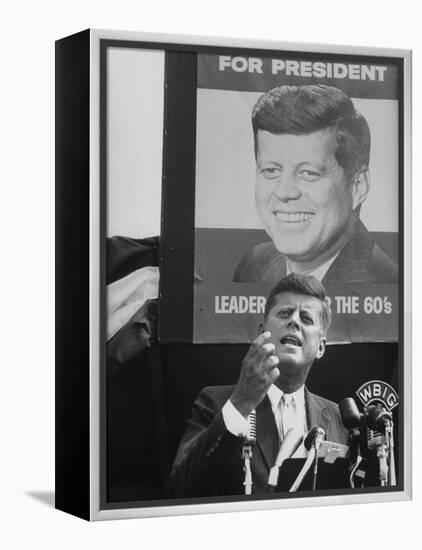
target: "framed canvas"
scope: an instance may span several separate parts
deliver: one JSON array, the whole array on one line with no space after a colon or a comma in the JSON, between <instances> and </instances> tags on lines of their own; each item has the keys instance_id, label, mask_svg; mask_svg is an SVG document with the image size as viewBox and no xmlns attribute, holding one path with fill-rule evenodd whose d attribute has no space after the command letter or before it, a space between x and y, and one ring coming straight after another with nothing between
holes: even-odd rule
<instances>
[{"instance_id":1,"label":"framed canvas","mask_svg":"<svg viewBox=\"0 0 422 550\"><path fill-rule=\"evenodd\" d=\"M90 520L411 499L411 325L410 262L411 51L87 30L56 42L56 508Z\"/></svg>"}]
</instances>

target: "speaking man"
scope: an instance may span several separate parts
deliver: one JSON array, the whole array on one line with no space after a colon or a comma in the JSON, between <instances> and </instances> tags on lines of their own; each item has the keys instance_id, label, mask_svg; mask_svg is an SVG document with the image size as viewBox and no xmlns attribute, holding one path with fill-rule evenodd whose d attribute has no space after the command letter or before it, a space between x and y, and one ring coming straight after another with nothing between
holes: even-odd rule
<instances>
[{"instance_id":1,"label":"speaking man","mask_svg":"<svg viewBox=\"0 0 422 550\"><path fill-rule=\"evenodd\" d=\"M282 86L269 91L259 98L252 112L256 165L255 199L257 211L264 228L273 241L259 244L244 254L234 274L234 282L276 282L287 273L294 272L313 275L325 283L397 283L397 265L374 241L360 219L360 210L369 190L370 131L366 120L355 108L351 99L338 88L320 85Z\"/></svg>"},{"instance_id":2,"label":"speaking man","mask_svg":"<svg viewBox=\"0 0 422 550\"><path fill-rule=\"evenodd\" d=\"M315 278L291 273L281 280L271 291L266 304L264 319L257 336L243 360L238 381L235 386L218 386L205 388L196 399L187 430L182 439L167 484L169 495L183 497L239 494L243 492L243 474L241 450L249 428L248 417L252 411L256 410L256 439L251 464L254 493L266 493L270 468L274 466L276 456L287 431L291 428L305 436L312 427L319 426L324 429L328 440L345 444L348 436L342 425L337 405L308 391L305 386L306 379L314 361L322 357L325 351L327 330L332 316L323 285ZM305 457L306 451L302 444L296 452L295 457Z\"/></svg>"}]
</instances>

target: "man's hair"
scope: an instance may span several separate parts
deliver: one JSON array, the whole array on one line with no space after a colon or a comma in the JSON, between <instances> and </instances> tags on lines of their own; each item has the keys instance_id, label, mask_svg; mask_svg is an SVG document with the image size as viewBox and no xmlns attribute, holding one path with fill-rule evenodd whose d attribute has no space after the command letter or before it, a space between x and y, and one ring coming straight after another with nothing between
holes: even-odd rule
<instances>
[{"instance_id":1,"label":"man's hair","mask_svg":"<svg viewBox=\"0 0 422 550\"><path fill-rule=\"evenodd\" d=\"M288 292L296 294L311 296L320 300L321 304L321 324L324 335L327 334L331 321L331 310L329 301L327 297L325 289L321 282L312 276L307 276L295 273L291 273L280 280L271 290L266 302L264 314L264 318L267 318L276 301L277 296L283 293Z\"/></svg>"},{"instance_id":2,"label":"man's hair","mask_svg":"<svg viewBox=\"0 0 422 550\"><path fill-rule=\"evenodd\" d=\"M274 88L261 96L255 105L252 112L252 123L254 135L255 155L257 154L257 133L259 129L275 134L285 134L304 135L327 128L332 129L337 141L336 160L345 171L346 177L351 178L360 168L369 166L370 148L370 133L367 121L355 108L353 102L344 92L337 88L320 84L293 86L286 85Z\"/></svg>"}]
</instances>

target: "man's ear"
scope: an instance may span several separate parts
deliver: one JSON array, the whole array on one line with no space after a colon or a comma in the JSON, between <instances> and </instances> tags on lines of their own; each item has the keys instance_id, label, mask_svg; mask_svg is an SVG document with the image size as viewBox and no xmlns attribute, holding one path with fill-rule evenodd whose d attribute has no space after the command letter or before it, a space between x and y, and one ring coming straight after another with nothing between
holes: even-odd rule
<instances>
[{"instance_id":1,"label":"man's ear","mask_svg":"<svg viewBox=\"0 0 422 550\"><path fill-rule=\"evenodd\" d=\"M321 337L316 358L319 359L324 355L326 346L326 339L325 337Z\"/></svg>"},{"instance_id":2,"label":"man's ear","mask_svg":"<svg viewBox=\"0 0 422 550\"><path fill-rule=\"evenodd\" d=\"M352 183L353 188L352 192L353 196L353 210L355 210L361 206L365 201L369 191L370 187L370 180L369 171L367 167L363 167L353 176Z\"/></svg>"}]
</instances>

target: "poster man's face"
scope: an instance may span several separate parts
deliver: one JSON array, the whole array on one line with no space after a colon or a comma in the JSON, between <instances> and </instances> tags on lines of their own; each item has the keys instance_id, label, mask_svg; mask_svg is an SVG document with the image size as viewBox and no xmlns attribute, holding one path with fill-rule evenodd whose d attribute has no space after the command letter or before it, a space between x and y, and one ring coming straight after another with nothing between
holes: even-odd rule
<instances>
[{"instance_id":1,"label":"poster man's face","mask_svg":"<svg viewBox=\"0 0 422 550\"><path fill-rule=\"evenodd\" d=\"M338 245L347 233L352 224L353 209L358 206L360 200L356 196L354 183L347 181L343 168L338 164L335 155L337 145L335 137L328 128L305 135L275 134L259 129L257 136L257 156L255 197L258 214L265 229L274 242L276 248L293 260L300 262L308 262L335 252L339 249Z\"/></svg>"}]
</instances>

